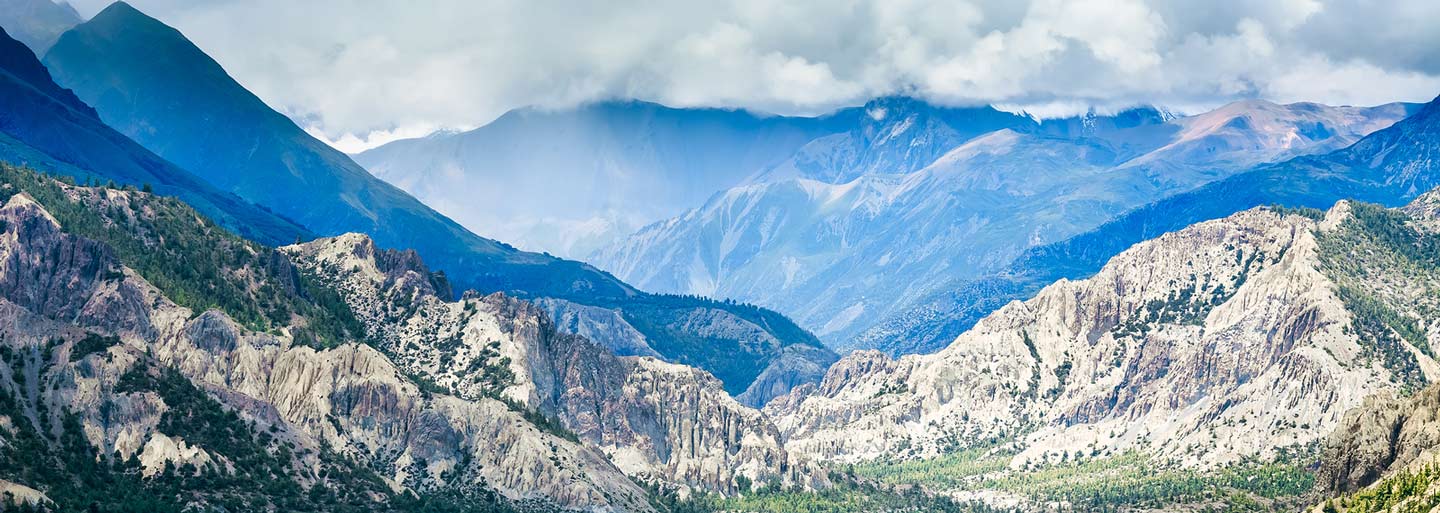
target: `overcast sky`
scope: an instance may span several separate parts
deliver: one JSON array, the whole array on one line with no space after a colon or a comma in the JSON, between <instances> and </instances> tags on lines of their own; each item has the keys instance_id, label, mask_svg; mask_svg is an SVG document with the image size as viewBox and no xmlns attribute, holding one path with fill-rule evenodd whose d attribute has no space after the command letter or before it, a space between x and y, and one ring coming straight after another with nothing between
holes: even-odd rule
<instances>
[{"instance_id":1,"label":"overcast sky","mask_svg":"<svg viewBox=\"0 0 1440 513\"><path fill-rule=\"evenodd\" d=\"M889 0L867 1L685 0L623 1L473 0L379 1L353 0L130 0L131 4L181 30L261 98L348 152L441 128L481 126L509 109L529 105L561 108L596 99L639 98L679 106L722 106L789 114L818 113L885 94L910 94L943 104L992 103L1019 106L1045 116L1152 103L1187 111L1245 97L1355 105L1428 100L1440 93L1440 5L1436 0L1136 0L1026 1ZM72 0L83 16L97 13L110 0Z\"/></svg>"}]
</instances>

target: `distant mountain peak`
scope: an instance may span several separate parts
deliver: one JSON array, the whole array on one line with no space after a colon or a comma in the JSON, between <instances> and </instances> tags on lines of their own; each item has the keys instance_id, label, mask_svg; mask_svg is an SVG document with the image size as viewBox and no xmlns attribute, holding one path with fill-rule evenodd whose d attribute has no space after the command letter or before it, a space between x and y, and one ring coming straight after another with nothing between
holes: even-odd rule
<instances>
[{"instance_id":1,"label":"distant mountain peak","mask_svg":"<svg viewBox=\"0 0 1440 513\"><path fill-rule=\"evenodd\" d=\"M0 0L0 27L4 27L12 37L20 41L38 55L43 55L64 32L83 21L75 10L67 3L48 0Z\"/></svg>"},{"instance_id":2,"label":"distant mountain peak","mask_svg":"<svg viewBox=\"0 0 1440 513\"><path fill-rule=\"evenodd\" d=\"M158 21L135 8L123 0L119 0L112 3L98 13L92 20L105 19L118 16L133 17L137 19L153 21L159 23Z\"/></svg>"},{"instance_id":3,"label":"distant mountain peak","mask_svg":"<svg viewBox=\"0 0 1440 513\"><path fill-rule=\"evenodd\" d=\"M118 1L109 5L88 21L79 25L61 39L69 38L72 33L82 33L114 41L131 41L145 44L147 49L152 52L165 52L166 57L176 57L168 52L180 51L189 52L185 57L209 59L199 48L194 46L180 31L122 1Z\"/></svg>"},{"instance_id":4,"label":"distant mountain peak","mask_svg":"<svg viewBox=\"0 0 1440 513\"><path fill-rule=\"evenodd\" d=\"M66 34L46 58L57 79L93 105L108 123L163 156L239 196L291 217L321 236L365 232L377 247L413 249L460 290L499 291L522 298L550 297L625 312L626 317L643 316L636 323L658 352L680 362L696 353L675 341L704 339L703 350L720 356L707 360L708 368L737 393L745 390L770 363L784 356L777 347L751 351L741 366L729 348L749 347L753 337L737 338L718 328L742 324L785 344L810 343L813 337L777 314L752 307L698 299L649 296L588 264L518 250L507 244L471 233L400 189L375 177L347 156L318 140L248 91L180 33L122 3ZM556 123L565 113L510 117L517 125L537 127L537 136L502 140L501 147L522 139L541 139L552 144L567 134L603 129L630 135L650 135L675 125L712 129L728 122L737 123L740 143L769 142L785 135L779 131L750 132L758 124L752 115L689 112L645 105L633 113L609 118L587 110L572 124ZM551 207L583 199L557 197L554 180L531 192L485 184L500 194ZM673 328L661 316L708 314L751 319L727 324L702 332L695 321ZM670 130L678 161L712 160L684 130ZM548 157L560 152L551 144L536 152ZM794 139L814 133L808 126L796 128ZM489 206L494 204L472 195L464 201ZM396 253L397 266L411 260L409 253ZM596 182L590 182L581 192L593 196ZM755 150L737 142L736 153ZM484 128L466 134L487 136Z\"/></svg>"}]
</instances>

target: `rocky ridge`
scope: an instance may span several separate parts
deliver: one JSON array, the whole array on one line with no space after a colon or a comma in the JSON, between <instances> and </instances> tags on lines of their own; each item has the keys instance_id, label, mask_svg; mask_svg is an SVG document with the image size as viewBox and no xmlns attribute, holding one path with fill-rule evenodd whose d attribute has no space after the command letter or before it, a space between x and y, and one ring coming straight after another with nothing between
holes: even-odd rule
<instances>
[{"instance_id":1,"label":"rocky ridge","mask_svg":"<svg viewBox=\"0 0 1440 513\"><path fill-rule=\"evenodd\" d=\"M300 238L292 232L260 239L237 229L254 223L227 223L183 191L171 192L162 178L120 180L113 165L95 165L96 178L137 185L148 182L163 194L178 195L238 233L271 246L352 232L366 233L382 247L414 249L461 290L500 291L521 298L552 298L621 312L627 324L645 334L650 346L669 361L704 368L722 381L733 395L743 393L786 344L821 345L817 340L778 313L696 296L658 296L642 292L588 264L520 250L506 243L476 235L405 192L373 176L347 156L310 135L235 81L223 67L177 30L119 0L65 34L46 55L43 66L18 43L32 69L49 70L57 87L67 87L114 130L113 135L139 144L228 193L224 196L256 203L255 211L292 219L308 228ZM683 331L675 318L719 309L781 341L779 345L752 350L748 341ZM55 172L64 170L44 162L11 157L7 159ZM818 365L827 365L838 357L822 351ZM74 143L72 133L55 144L62 150ZM673 152L680 161L697 157L692 151ZM4 138L0 136L0 158L7 158ZM21 113L35 102L17 101ZM619 332L627 327L615 325L600 329ZM179 169L163 169L161 174L173 177ZM720 116L746 118L766 124L750 115ZM521 201L527 209L540 203Z\"/></svg>"},{"instance_id":2,"label":"rocky ridge","mask_svg":"<svg viewBox=\"0 0 1440 513\"><path fill-rule=\"evenodd\" d=\"M570 509L649 511L645 492L615 468L599 451L543 430L502 401L484 397L457 397L422 388L375 348L350 342L323 349L297 344L290 327L267 333L249 330L219 310L199 312L174 304L135 272L120 263L106 245L63 232L57 219L27 194L12 190L0 216L0 323L5 357L0 368L0 388L18 409L5 412L3 441L23 422L47 427L73 415L77 427L60 432L81 436L99 455L114 455L116 462L136 458L146 476L180 467L226 474L241 466L232 448L182 436L188 423L167 421L171 407L177 415L197 415L195 405L214 400L253 429L301 489L336 485L334 465L350 460L374 471L384 486L361 492L375 501L402 489L422 494L451 493L477 500L494 492L514 503ZM99 212L124 213L105 222L163 222L172 218L138 192L60 186L70 200ZM198 390L196 396L177 395L176 390ZM199 402L172 404L177 396Z\"/></svg>"},{"instance_id":3,"label":"rocky ridge","mask_svg":"<svg viewBox=\"0 0 1440 513\"><path fill-rule=\"evenodd\" d=\"M1336 242L1355 234L1381 233L1356 228L1383 208L1342 202L1327 213L1255 209L1197 225L1136 245L1112 259L1097 275L1085 280L1056 282L1026 302L1010 302L937 353L892 359L877 352L855 352L832 367L818 386L801 388L765 409L775 418L791 450L818 459L849 462L888 458L926 458L961 448L1008 442L1019 451L1011 466L1078 456L1106 456L1137 449L1158 459L1196 467L1221 465L1248 457L1273 458L1281 447L1313 445L1341 424L1343 414L1369 397L1389 397L1436 377L1438 369L1430 349L1440 335L1434 316L1421 317L1425 338L1389 337L1369 322L1375 313L1338 286L1364 274L1335 264ZM1387 302L1377 291L1366 291L1366 298Z\"/></svg>"},{"instance_id":4,"label":"rocky ridge","mask_svg":"<svg viewBox=\"0 0 1440 513\"><path fill-rule=\"evenodd\" d=\"M1331 498L1316 506L1315 510L1344 511L1401 511L1424 510L1440 501L1440 476L1435 473L1435 465L1440 453L1440 385L1431 385L1409 397L1372 397L1346 415L1338 427L1325 441L1315 486L1318 496ZM1434 266L1440 255L1435 245L1440 236L1440 189L1422 195L1400 210L1409 216L1405 224L1421 234L1422 242L1414 246L1424 250L1415 254L1430 261L1428 273L1413 273L1420 278L1398 283L1405 285L1395 289L1414 291L1417 295L1402 299L1408 310L1404 315L1422 320L1437 309L1440 276ZM1436 321L1417 326L1427 334L1431 343L1435 343ZM1392 277L1383 281L1395 283Z\"/></svg>"},{"instance_id":5,"label":"rocky ridge","mask_svg":"<svg viewBox=\"0 0 1440 513\"><path fill-rule=\"evenodd\" d=\"M377 249L369 238L356 233L283 248L301 267L337 289L367 327L377 345L406 371L464 398L498 397L553 417L581 439L602 449L625 473L654 483L733 494L738 476L760 485L773 482L807 487L824 482L812 469L791 457L781 445L777 428L759 412L732 399L716 379L704 371L643 356L621 356L584 338L561 332L540 306L500 294L467 294L459 301L447 301L429 288L431 274L417 259L404 266L385 266L387 251Z\"/></svg>"}]
</instances>

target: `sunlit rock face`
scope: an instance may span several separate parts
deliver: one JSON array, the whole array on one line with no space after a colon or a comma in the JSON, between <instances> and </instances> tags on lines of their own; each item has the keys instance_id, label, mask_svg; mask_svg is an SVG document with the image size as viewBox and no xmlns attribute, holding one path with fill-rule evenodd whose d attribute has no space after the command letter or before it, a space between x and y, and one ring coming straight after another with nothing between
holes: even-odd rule
<instances>
[{"instance_id":1,"label":"sunlit rock face","mask_svg":"<svg viewBox=\"0 0 1440 513\"><path fill-rule=\"evenodd\" d=\"M1316 443L1340 425L1342 416L1369 397L1389 397L1438 376L1431 347L1440 337L1436 319L1425 317L1423 293L1436 276L1376 256L1355 267L1344 253L1373 228L1357 219L1350 203L1341 202L1321 217L1318 211L1304 215L1257 209L1206 222L1137 245L1115 257L1091 279L1055 282L1032 299L1003 306L938 353L892 359L877 352L856 352L832 367L818 386L802 388L768 406L792 451L820 459L849 462L882 458L935 456L956 448L1011 440L1019 451L1011 465L1078 456L1112 455L1131 450L1193 466L1221 465L1248 457L1273 458L1281 448ZM1429 342L1396 338L1393 346L1379 347L1374 335L1357 328L1356 317L1371 315L1340 295L1341 284L1418 318ZM1364 204L1365 220L1385 209ZM1391 250L1378 246L1366 255L1386 255Z\"/></svg>"},{"instance_id":2,"label":"sunlit rock face","mask_svg":"<svg viewBox=\"0 0 1440 513\"><path fill-rule=\"evenodd\" d=\"M580 336L561 332L541 306L500 294L467 294L458 302L434 294L433 275L417 260L395 258L395 253L377 249L364 235L351 234L283 248L300 267L336 289L366 325L377 345L407 373L419 376L464 398L500 397L553 417L587 443L594 444L628 475L690 489L733 494L737 475L755 482L807 486L824 483L823 474L792 458L780 443L779 432L765 416L733 399L715 378L703 371L645 356L621 356ZM576 305L554 307L575 313ZM595 315L593 311L580 310L576 315Z\"/></svg>"},{"instance_id":3,"label":"sunlit rock face","mask_svg":"<svg viewBox=\"0 0 1440 513\"><path fill-rule=\"evenodd\" d=\"M350 343L323 350L295 345L287 333L258 333L244 328L221 311L196 312L173 303L133 271L120 264L105 245L62 232L56 220L24 193L13 196L0 212L0 339L8 355L0 369L0 382L33 408L77 414L82 436L102 455L136 458L147 476L169 467L191 467L233 473L233 462L222 456L228 448L208 446L162 431L161 417L172 407L164 395L132 384L136 379L162 379L167 368L268 434L272 444L283 444L299 484L308 487L334 478L320 461L324 451L334 451L376 470L385 483L382 491L409 489L421 492L441 489L500 494L510 499L571 509L649 511L644 492L594 448L541 430L501 401L483 396L461 397L424 391L385 355L368 345ZM108 212L127 212L134 192L68 188L73 197ZM117 337L106 347L87 346L86 336ZM145 222L146 212L129 212L120 216ZM29 419L5 417L6 426Z\"/></svg>"}]
</instances>

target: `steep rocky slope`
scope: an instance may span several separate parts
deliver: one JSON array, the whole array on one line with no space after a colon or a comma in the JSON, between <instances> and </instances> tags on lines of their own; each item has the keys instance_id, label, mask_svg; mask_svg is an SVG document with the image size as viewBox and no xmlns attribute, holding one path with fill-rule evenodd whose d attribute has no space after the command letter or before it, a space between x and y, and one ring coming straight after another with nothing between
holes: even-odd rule
<instances>
[{"instance_id":1,"label":"steep rocky slope","mask_svg":"<svg viewBox=\"0 0 1440 513\"><path fill-rule=\"evenodd\" d=\"M331 236L349 232L367 233L383 247L414 249L437 269L445 271L458 290L502 291L526 299L549 297L624 313L613 317L644 333L651 347L668 361L702 367L716 375L733 394L742 394L771 363L788 354L784 347L797 344L820 348L820 343L781 314L699 297L657 296L646 294L588 264L525 251L473 233L401 190L369 174L347 156L317 140L236 82L221 66L174 29L122 2L117 2L65 34L44 60L58 81L95 106L100 118L155 152L185 167L217 186L302 223L316 234ZM817 366L828 365L836 356L824 350L806 352ZM726 318L721 322L676 323L674 319L713 315ZM756 329L775 344L748 339ZM733 323L746 328L742 331L712 329ZM605 331L625 331L625 326L611 325Z\"/></svg>"},{"instance_id":2,"label":"steep rocky slope","mask_svg":"<svg viewBox=\"0 0 1440 513\"><path fill-rule=\"evenodd\" d=\"M1440 385L1430 385L1409 398L1375 397L1348 413L1338 428L1327 438L1317 474L1316 488L1322 497L1334 498L1323 502L1333 511L1424 511L1440 503L1440 477L1436 465L1440 450ZM1397 281L1396 276L1367 273L1372 279L1388 285L1384 288L1409 294L1389 299L1404 316L1415 320L1408 331L1428 334L1430 343L1435 344L1437 327L1432 317L1440 306L1440 189L1423 195L1400 210L1409 215L1404 228L1397 227L1397 232L1420 234L1420 238L1403 247L1414 249L1409 257L1401 261L1411 265L1410 280ZM1397 261L1378 260L1393 266Z\"/></svg>"},{"instance_id":3,"label":"steep rocky slope","mask_svg":"<svg viewBox=\"0 0 1440 513\"><path fill-rule=\"evenodd\" d=\"M337 289L363 322L381 350L390 355L405 371L464 398L501 398L551 416L586 441L604 450L626 473L651 482L732 494L739 476L761 486L772 482L807 487L820 481L817 473L790 457L781 446L778 431L762 414L733 400L717 380L702 371L641 356L616 357L614 353L583 338L559 332L541 307L497 293L486 296L468 294L456 303L436 294L435 277L414 254L380 250L364 235L351 234L284 248L301 267Z\"/></svg>"},{"instance_id":4,"label":"steep rocky slope","mask_svg":"<svg viewBox=\"0 0 1440 513\"><path fill-rule=\"evenodd\" d=\"M1341 424L1343 414L1372 396L1385 397L1420 387L1439 373L1432 348L1440 341L1440 316L1431 308L1435 274L1425 259L1426 239L1406 229L1406 214L1371 205L1342 202L1328 212L1255 209L1196 225L1134 246L1118 255L1089 280L1056 282L1028 301L1006 304L938 353L892 359L876 352L856 352L831 368L820 385L768 406L792 451L835 461L864 461L883 457L926 458L963 448L1009 441L1016 452L1010 466L1072 458L1117 456L1133 450L1184 466L1209 467L1251 458L1270 459L1286 448L1316 443Z\"/></svg>"},{"instance_id":5,"label":"steep rocky slope","mask_svg":"<svg viewBox=\"0 0 1440 513\"><path fill-rule=\"evenodd\" d=\"M56 500L95 500L110 506L143 497L154 511L209 505L241 509L324 510L325 501L343 500L363 510L427 509L443 499L462 509L504 508L509 506L649 511L644 492L596 450L537 426L526 410L489 397L458 397L438 392L408 376L377 349L350 341L345 324L325 321L342 313L278 254L223 233L177 201L125 190L70 187L21 171L7 170L0 216L0 389L4 431L0 433L0 479L39 490ZM225 309L196 310L171 302L162 288L192 304L217 304ZM211 268L201 264L231 255L246 264ZM88 484L91 475L113 484L103 487ZM103 243L65 231L96 234ZM288 291L272 297L264 292L276 288ZM86 505L67 502L60 505L75 510ZM247 313L243 323L227 313Z\"/></svg>"}]
</instances>

